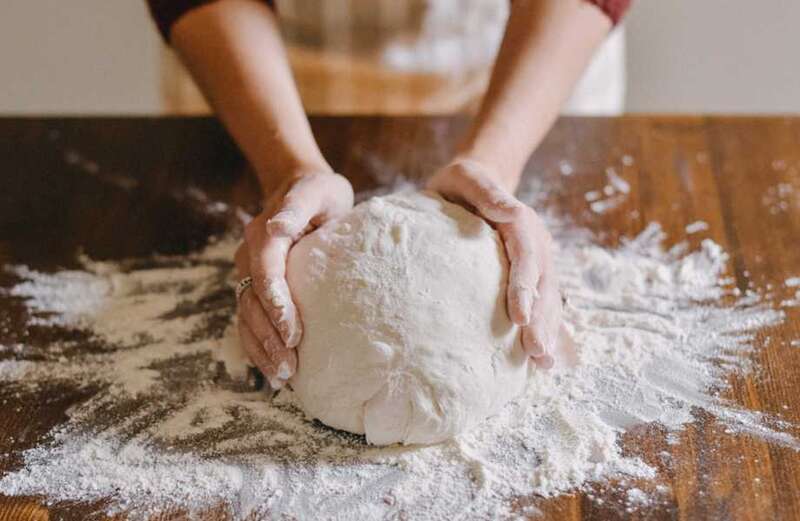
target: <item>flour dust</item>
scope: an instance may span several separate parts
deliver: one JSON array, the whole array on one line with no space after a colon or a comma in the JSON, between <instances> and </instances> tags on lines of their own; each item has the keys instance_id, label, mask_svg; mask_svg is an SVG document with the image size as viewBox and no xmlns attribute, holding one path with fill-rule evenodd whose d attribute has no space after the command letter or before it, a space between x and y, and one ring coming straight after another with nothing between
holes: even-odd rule
<instances>
[{"instance_id":1,"label":"flour dust","mask_svg":"<svg viewBox=\"0 0 800 521\"><path fill-rule=\"evenodd\" d=\"M702 413L733 433L757 436L787 447L800 448L791 426L755 411L745 410L720 398L731 374L750 371L750 353L760 345L756 335L785 319L783 309L755 290L742 295L724 275L728 255L707 239L697 251L663 250L664 233L654 224L616 249L600 247L586 234L554 221L551 226L559 244L567 323L579 348L576 365L536 375L524 396L468 434L443 445L371 448L360 437L331 430L302 416L287 388L276 395L254 385L254 377L238 354L230 323L234 308L231 273L232 240L222 240L195 254L105 263L82 259L82 270L43 273L21 266L10 268L17 281L0 299L25 301L30 327L77 332L60 341L17 343L0 347L0 402L8 403L13 394L43 395L55 388L81 390L88 396L68 409L68 419L23 456L21 464L0 477L0 494L43 496L48 502L104 500L108 512L127 512L133 520L169 510L195 512L221 507L234 518L379 519L401 515L406 519L493 519L535 514L537 501L606 482L627 483L620 508L640 509L668 493L655 468L632 449L623 451L622 436L634 426L652 423L667 442ZM627 190L609 174L608 199Z\"/></svg>"}]
</instances>

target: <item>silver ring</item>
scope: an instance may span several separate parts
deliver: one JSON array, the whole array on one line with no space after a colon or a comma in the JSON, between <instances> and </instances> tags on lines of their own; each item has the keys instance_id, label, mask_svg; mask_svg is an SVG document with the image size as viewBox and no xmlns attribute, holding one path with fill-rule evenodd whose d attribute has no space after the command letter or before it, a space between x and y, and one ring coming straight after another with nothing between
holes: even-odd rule
<instances>
[{"instance_id":1,"label":"silver ring","mask_svg":"<svg viewBox=\"0 0 800 521\"><path fill-rule=\"evenodd\" d=\"M248 276L240 280L237 284L235 288L235 292L237 303L240 301L242 295L246 290L252 286L252 277Z\"/></svg>"}]
</instances>

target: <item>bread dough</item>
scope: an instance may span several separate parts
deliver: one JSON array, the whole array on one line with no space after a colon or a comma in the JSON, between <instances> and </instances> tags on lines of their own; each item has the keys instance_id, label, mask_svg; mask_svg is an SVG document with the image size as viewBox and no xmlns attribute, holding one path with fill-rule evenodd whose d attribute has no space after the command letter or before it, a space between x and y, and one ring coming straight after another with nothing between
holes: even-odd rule
<instances>
[{"instance_id":1,"label":"bread dough","mask_svg":"<svg viewBox=\"0 0 800 521\"><path fill-rule=\"evenodd\" d=\"M379 445L398 443L436 443L460 434L499 410L523 391L529 371L533 370L521 348L518 329L507 317L506 300L507 258L497 233L486 222L462 208L435 196L415 192L371 199L355 207L351 213L327 224L300 240L290 252L287 277L304 323L304 335L298 350L298 370L289 382L307 415L335 428L366 435L367 442Z\"/></svg>"}]
</instances>

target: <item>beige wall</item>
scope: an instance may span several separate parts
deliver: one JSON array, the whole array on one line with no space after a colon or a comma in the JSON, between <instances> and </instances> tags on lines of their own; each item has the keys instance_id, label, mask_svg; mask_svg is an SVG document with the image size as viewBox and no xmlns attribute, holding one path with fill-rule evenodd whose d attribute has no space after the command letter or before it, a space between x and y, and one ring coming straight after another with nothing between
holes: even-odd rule
<instances>
[{"instance_id":1,"label":"beige wall","mask_svg":"<svg viewBox=\"0 0 800 521\"><path fill-rule=\"evenodd\" d=\"M0 113L126 113L157 112L161 109L159 74L159 41L151 27L143 0L0 0Z\"/></svg>"},{"instance_id":2,"label":"beige wall","mask_svg":"<svg viewBox=\"0 0 800 521\"><path fill-rule=\"evenodd\" d=\"M628 109L637 111L800 112L800 1L791 0L639 0L628 21ZM159 40L147 16L143 0L0 0L0 113L162 113Z\"/></svg>"},{"instance_id":3,"label":"beige wall","mask_svg":"<svg viewBox=\"0 0 800 521\"><path fill-rule=\"evenodd\" d=\"M628 20L628 87L627 108L636 111L735 112L800 112L800 0L638 0Z\"/></svg>"}]
</instances>

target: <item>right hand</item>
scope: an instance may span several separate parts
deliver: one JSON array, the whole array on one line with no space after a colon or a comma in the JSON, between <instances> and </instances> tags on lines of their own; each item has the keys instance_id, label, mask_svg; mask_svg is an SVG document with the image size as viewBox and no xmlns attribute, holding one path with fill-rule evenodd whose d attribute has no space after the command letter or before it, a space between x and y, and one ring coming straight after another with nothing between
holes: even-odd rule
<instances>
[{"instance_id":1,"label":"right hand","mask_svg":"<svg viewBox=\"0 0 800 521\"><path fill-rule=\"evenodd\" d=\"M494 169L476 160L457 158L434 175L427 183L427 187L449 200L466 206L491 224L497 230L504 245L510 264L507 292L507 310L510 319L521 328L521 339L523 348L540 369L548 369L554 366L555 356L568 351L562 333L562 303L553 251L553 241L543 221L533 209L518 200L495 180L499 177Z\"/></svg>"},{"instance_id":2,"label":"right hand","mask_svg":"<svg viewBox=\"0 0 800 521\"><path fill-rule=\"evenodd\" d=\"M292 245L302 237L327 221L352 209L354 197L351 185L343 176L330 172L318 172L293 177L274 193L265 205L264 210L245 226L243 242L234 256L239 278L252 277L252 287L242 293L237 309L240 340L251 361L265 376L273 389L281 388L297 369L296 347L302 338L302 322L286 281L286 269L288 254Z\"/></svg>"}]
</instances>

